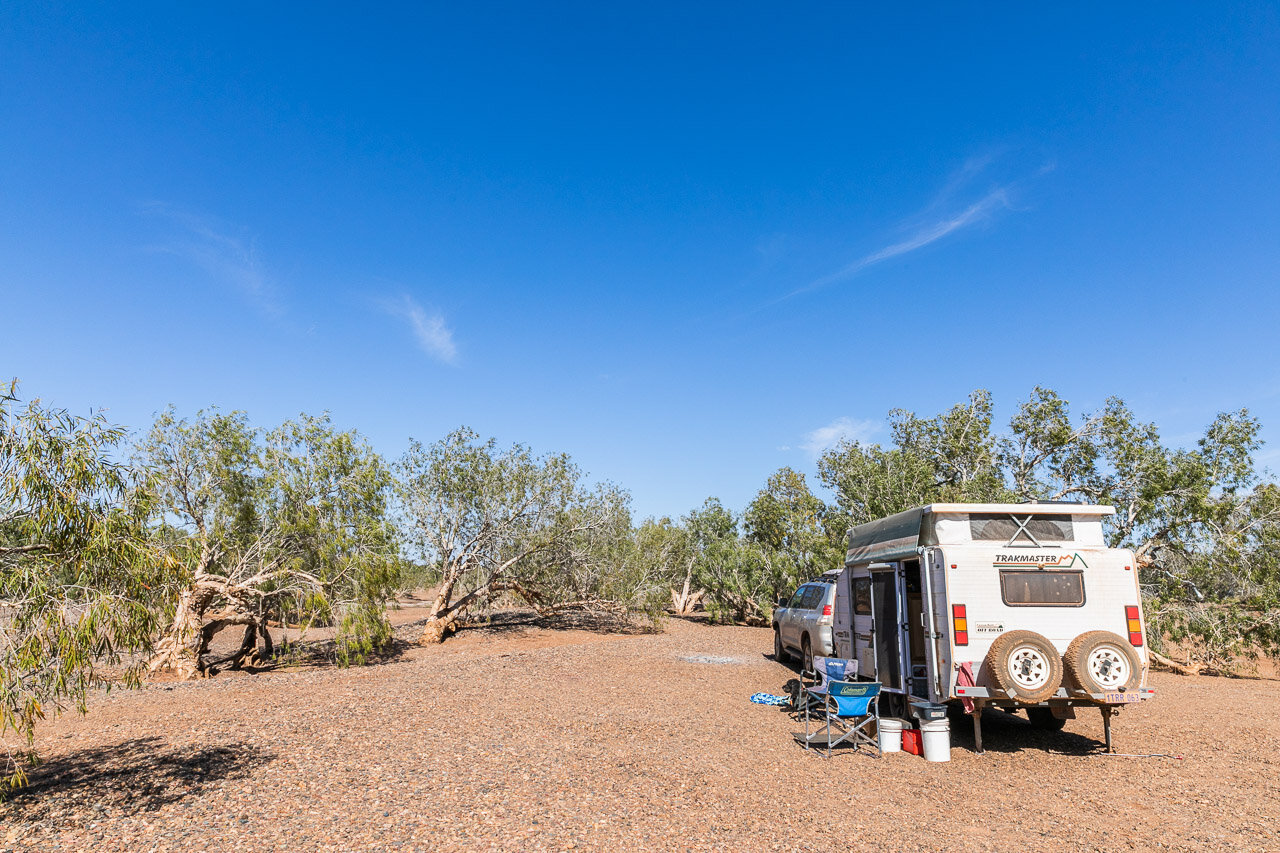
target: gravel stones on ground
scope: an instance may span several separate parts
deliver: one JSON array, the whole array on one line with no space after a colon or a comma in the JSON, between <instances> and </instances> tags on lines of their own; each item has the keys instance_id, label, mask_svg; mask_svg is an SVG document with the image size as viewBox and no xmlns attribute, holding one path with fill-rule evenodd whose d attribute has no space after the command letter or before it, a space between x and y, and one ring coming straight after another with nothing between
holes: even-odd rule
<instances>
[{"instance_id":1,"label":"gravel stones on ground","mask_svg":"<svg viewBox=\"0 0 1280 853\"><path fill-rule=\"evenodd\" d=\"M985 755L975 755L967 720L955 721L951 763L933 764L911 755L839 754L830 760L798 748L790 735L799 725L780 710L747 701L756 692L778 693L795 671L772 660L770 631L668 620L660 634L505 626L463 632L438 647L410 647L395 661L359 669L318 667L243 674L94 696L88 717L66 717L40 728L37 747L47 762L31 773L32 786L0 807L0 850L735 850L745 849L1062 850L1266 850L1280 847L1280 682L1153 675L1158 698L1123 712L1113 724L1120 752L1182 754L1184 759L1102 757L1100 714L1084 711L1059 734L1034 731L1024 718L995 713L984 718Z\"/></svg>"}]
</instances>

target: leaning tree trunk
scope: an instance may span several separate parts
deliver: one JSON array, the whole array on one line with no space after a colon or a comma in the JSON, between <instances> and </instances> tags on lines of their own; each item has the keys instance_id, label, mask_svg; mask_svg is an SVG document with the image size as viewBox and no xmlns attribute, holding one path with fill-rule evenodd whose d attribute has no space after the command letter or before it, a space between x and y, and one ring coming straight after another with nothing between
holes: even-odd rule
<instances>
[{"instance_id":1,"label":"leaning tree trunk","mask_svg":"<svg viewBox=\"0 0 1280 853\"><path fill-rule=\"evenodd\" d=\"M687 616L693 613L700 604L706 594L705 590L691 592L691 584L693 563L691 560L688 565L682 591L671 589L672 603L674 612L680 616Z\"/></svg>"},{"instance_id":2,"label":"leaning tree trunk","mask_svg":"<svg viewBox=\"0 0 1280 853\"><path fill-rule=\"evenodd\" d=\"M477 597L474 592L453 603L448 602L453 585L449 583L436 599L420 639L420 644L439 644L456 631L464 613Z\"/></svg>"},{"instance_id":3,"label":"leaning tree trunk","mask_svg":"<svg viewBox=\"0 0 1280 853\"><path fill-rule=\"evenodd\" d=\"M191 586L181 595L170 630L157 644L156 651L148 666L151 672L163 669L173 670L182 680L215 674L218 667L228 663L232 669L240 669L246 661L251 663L267 659L273 653L273 643L264 620L253 613L250 589L232 584L227 579L198 570ZM210 644L215 636L227 627L244 626L241 644L235 652L216 658L207 657ZM227 603L224 610L209 615L208 610L219 598Z\"/></svg>"},{"instance_id":4,"label":"leaning tree trunk","mask_svg":"<svg viewBox=\"0 0 1280 853\"><path fill-rule=\"evenodd\" d=\"M533 547L525 550L509 559L489 572L485 581L455 601L451 598L467 566L466 558L447 564L441 588L435 599L420 641L423 645L441 642L457 630L463 616L470 607L492 596L495 591L504 587L516 589L519 585L509 586L505 578L506 571L540 549ZM527 599L530 594L523 592Z\"/></svg>"},{"instance_id":5,"label":"leaning tree trunk","mask_svg":"<svg viewBox=\"0 0 1280 853\"><path fill-rule=\"evenodd\" d=\"M419 642L424 645L441 643L450 635L456 631L459 620L459 615L456 611L446 615L429 617Z\"/></svg>"},{"instance_id":6,"label":"leaning tree trunk","mask_svg":"<svg viewBox=\"0 0 1280 853\"><path fill-rule=\"evenodd\" d=\"M429 616L419 641L421 645L437 644L456 631L462 607L450 604L459 576L458 572L451 572L444 580L433 602Z\"/></svg>"},{"instance_id":7,"label":"leaning tree trunk","mask_svg":"<svg viewBox=\"0 0 1280 853\"><path fill-rule=\"evenodd\" d=\"M1203 674L1206 668L1204 665L1196 662L1190 662L1184 665L1148 649L1148 654L1152 661L1159 665L1179 674L1192 676Z\"/></svg>"},{"instance_id":8,"label":"leaning tree trunk","mask_svg":"<svg viewBox=\"0 0 1280 853\"><path fill-rule=\"evenodd\" d=\"M163 669L173 670L182 680L193 678L203 673L199 660L208 641L203 632L204 613L217 595L217 590L196 580L181 596L169 631L157 644L155 654L149 663L148 669L152 672Z\"/></svg>"}]
</instances>

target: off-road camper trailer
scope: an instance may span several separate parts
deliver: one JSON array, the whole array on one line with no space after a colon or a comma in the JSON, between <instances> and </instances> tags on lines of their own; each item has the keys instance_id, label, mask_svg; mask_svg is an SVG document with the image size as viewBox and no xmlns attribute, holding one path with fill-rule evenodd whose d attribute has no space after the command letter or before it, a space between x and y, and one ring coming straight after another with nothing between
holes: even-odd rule
<instances>
[{"instance_id":1,"label":"off-road camper trailer","mask_svg":"<svg viewBox=\"0 0 1280 853\"><path fill-rule=\"evenodd\" d=\"M1148 663L1137 568L1132 551L1106 547L1101 520L1115 511L1112 507L1064 503L1023 504L931 504L850 529L845 565L837 583L833 632L835 655L856 661L858 677L882 682L882 698L902 716L937 717L947 702L973 706L977 748L981 750L980 712L984 704L1027 711L1034 724L1059 728L1078 706L1101 707L1110 749L1110 717L1120 706L1152 696L1145 684Z\"/></svg>"}]
</instances>

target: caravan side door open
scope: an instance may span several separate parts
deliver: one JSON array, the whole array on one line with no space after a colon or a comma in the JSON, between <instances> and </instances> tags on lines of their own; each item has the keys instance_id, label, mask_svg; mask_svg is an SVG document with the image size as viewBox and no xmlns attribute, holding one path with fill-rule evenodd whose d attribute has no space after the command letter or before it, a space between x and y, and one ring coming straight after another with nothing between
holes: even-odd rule
<instances>
[{"instance_id":1,"label":"caravan side door open","mask_svg":"<svg viewBox=\"0 0 1280 853\"><path fill-rule=\"evenodd\" d=\"M895 563L871 571L871 594L872 626L871 637L875 666L874 671L876 680L882 684L882 689L901 691L903 687L902 671L900 599L898 593L899 571Z\"/></svg>"}]
</instances>

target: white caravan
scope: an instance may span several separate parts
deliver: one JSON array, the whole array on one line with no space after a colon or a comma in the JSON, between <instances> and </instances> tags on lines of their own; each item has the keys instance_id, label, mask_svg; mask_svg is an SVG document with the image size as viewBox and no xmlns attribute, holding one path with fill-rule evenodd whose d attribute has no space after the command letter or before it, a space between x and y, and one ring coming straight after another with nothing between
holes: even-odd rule
<instances>
[{"instance_id":1,"label":"white caravan","mask_svg":"<svg viewBox=\"0 0 1280 853\"><path fill-rule=\"evenodd\" d=\"M1145 685L1148 663L1136 563L1132 551L1105 546L1101 518L1115 513L1113 507L1065 503L931 504L850 529L845 566L837 581L833 633L834 655L855 661L859 679L881 681L884 713L935 720L945 714L944 703L965 702L973 714L977 750L982 751L980 718L983 705L1025 710L1037 726L1060 728L1079 705L1101 707L1107 744L1111 750L1110 718L1120 707L1154 695Z\"/></svg>"}]
</instances>

